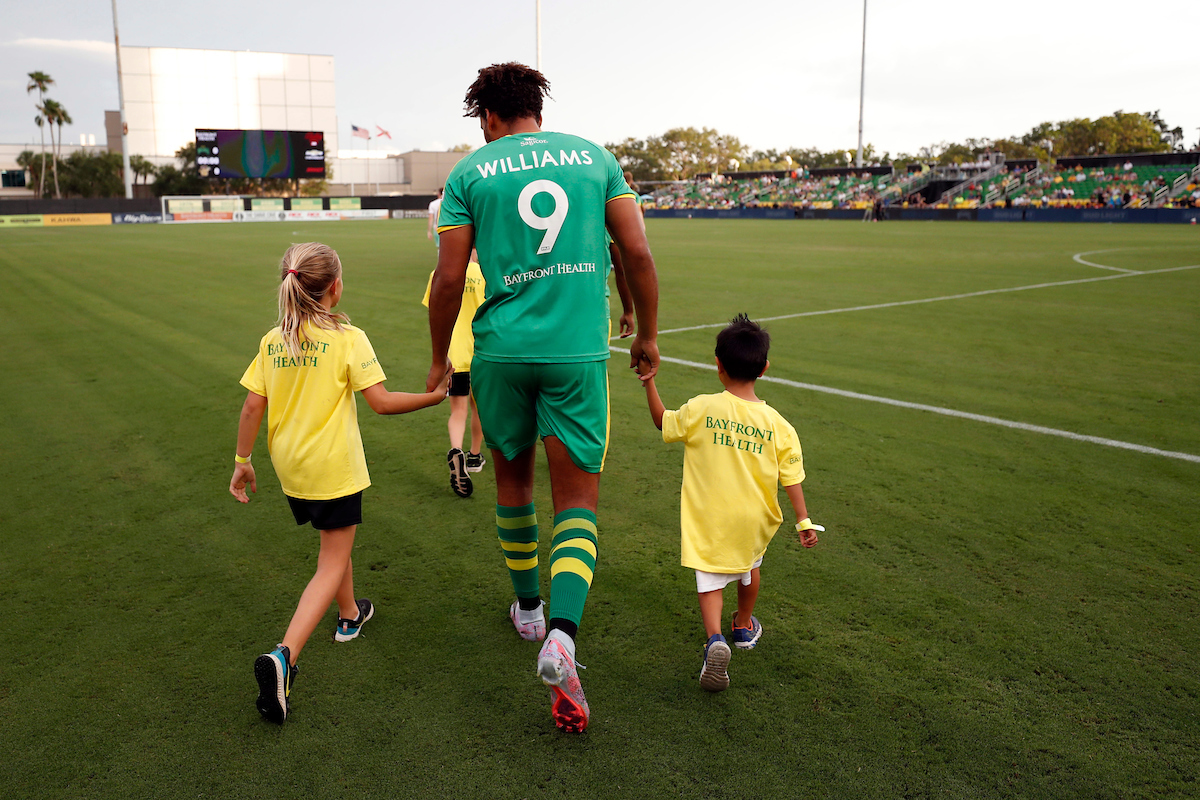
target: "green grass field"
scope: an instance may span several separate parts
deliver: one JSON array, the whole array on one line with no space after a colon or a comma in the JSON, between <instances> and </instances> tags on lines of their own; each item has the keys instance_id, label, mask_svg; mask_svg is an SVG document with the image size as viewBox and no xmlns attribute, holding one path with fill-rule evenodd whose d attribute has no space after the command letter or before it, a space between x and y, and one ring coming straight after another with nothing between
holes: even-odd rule
<instances>
[{"instance_id":1,"label":"green grass field","mask_svg":"<svg viewBox=\"0 0 1200 800\"><path fill-rule=\"evenodd\" d=\"M611 362L613 439L601 494L599 567L581 630L579 656L594 721L582 737L558 733L534 670L536 646L518 640L505 615L512 593L495 538L491 466L468 501L451 495L445 467L447 406L389 419L358 405L373 480L356 546L357 587L379 610L358 641L332 645L333 609L303 654L289 721L281 728L259 719L251 662L278 640L316 561L316 534L293 523L259 439L259 494L242 507L227 492L242 391L237 381L274 317L275 264L289 242L319 239L339 249L345 268L344 310L370 335L394 390L420 390L429 362L422 292L435 258L421 222L143 226L2 231L4 371L0 439L6 463L0 596L10 621L0 661L0 795L6 798L279 797L631 798L1200 797L1200 557L1200 463L765 381L758 392L795 425L805 448L807 505L828 531L814 550L800 548L787 520L764 562L759 649L733 655L730 690L711 696L696 684L703 639L691 573L678 565L678 508L683 449L660 442L636 379L618 354ZM717 324L741 311L766 318L969 294L974 296L773 320L770 377L1200 456L1200 269L1161 271L1200 263L1200 230L1186 226L650 220L649 233L660 271L662 330ZM711 370L665 362L658 383L669 408L720 386ZM711 364L714 327L662 334L663 355ZM536 499L546 521L552 509L543 466Z\"/></svg>"}]
</instances>

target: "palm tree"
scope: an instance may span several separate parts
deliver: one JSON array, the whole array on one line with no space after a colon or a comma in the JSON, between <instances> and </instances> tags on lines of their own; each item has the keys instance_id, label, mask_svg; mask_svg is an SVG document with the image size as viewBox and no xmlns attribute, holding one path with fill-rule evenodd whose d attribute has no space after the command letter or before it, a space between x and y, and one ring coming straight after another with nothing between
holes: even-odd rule
<instances>
[{"instance_id":1,"label":"palm tree","mask_svg":"<svg viewBox=\"0 0 1200 800\"><path fill-rule=\"evenodd\" d=\"M54 155L53 164L55 187L55 198L61 198L57 168L61 147L62 125L67 124L73 124L73 120L63 105L48 98L44 102L44 113L47 122L51 124L52 146ZM58 126L58 135L56 144L53 128L54 124Z\"/></svg>"},{"instance_id":2,"label":"palm tree","mask_svg":"<svg viewBox=\"0 0 1200 800\"><path fill-rule=\"evenodd\" d=\"M39 95L37 108L41 113L44 94L49 86L54 84L54 80L46 73L39 71L28 73L29 82L27 86L27 94L37 89ZM44 195L45 156L44 137L44 127L45 120L44 115L40 114L34 118L39 128L41 139L41 159L42 163L39 184L39 198Z\"/></svg>"},{"instance_id":3,"label":"palm tree","mask_svg":"<svg viewBox=\"0 0 1200 800\"><path fill-rule=\"evenodd\" d=\"M130 169L136 179L141 177L143 185L145 183L144 178L154 173L155 168L152 162L140 155L132 155L130 158Z\"/></svg>"}]
</instances>

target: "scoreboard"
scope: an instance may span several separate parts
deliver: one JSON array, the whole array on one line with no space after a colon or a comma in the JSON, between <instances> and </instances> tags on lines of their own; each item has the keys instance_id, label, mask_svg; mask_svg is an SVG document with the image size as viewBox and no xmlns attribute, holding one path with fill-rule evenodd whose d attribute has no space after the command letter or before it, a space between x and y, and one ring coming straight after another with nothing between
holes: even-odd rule
<instances>
[{"instance_id":1,"label":"scoreboard","mask_svg":"<svg viewBox=\"0 0 1200 800\"><path fill-rule=\"evenodd\" d=\"M326 176L324 137L323 132L196 129L197 167L200 177L229 179L234 178L313 178L322 179Z\"/></svg>"}]
</instances>

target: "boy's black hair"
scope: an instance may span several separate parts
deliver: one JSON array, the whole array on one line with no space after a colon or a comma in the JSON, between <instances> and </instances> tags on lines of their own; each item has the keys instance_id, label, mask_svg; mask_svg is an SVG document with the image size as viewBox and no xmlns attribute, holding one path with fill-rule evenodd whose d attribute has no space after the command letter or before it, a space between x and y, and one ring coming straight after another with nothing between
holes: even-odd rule
<instances>
[{"instance_id":1,"label":"boy's black hair","mask_svg":"<svg viewBox=\"0 0 1200 800\"><path fill-rule=\"evenodd\" d=\"M464 101L466 112L463 116L482 118L485 111L495 114L504 122L525 117L540 117L543 105L543 96L549 96L550 84L539 71L517 62L501 63L480 69L477 78L467 91Z\"/></svg>"},{"instance_id":2,"label":"boy's black hair","mask_svg":"<svg viewBox=\"0 0 1200 800\"><path fill-rule=\"evenodd\" d=\"M743 313L735 317L728 326L718 333L716 341L715 354L730 377L736 380L756 380L766 367L770 343L769 333L757 323L751 320Z\"/></svg>"}]
</instances>

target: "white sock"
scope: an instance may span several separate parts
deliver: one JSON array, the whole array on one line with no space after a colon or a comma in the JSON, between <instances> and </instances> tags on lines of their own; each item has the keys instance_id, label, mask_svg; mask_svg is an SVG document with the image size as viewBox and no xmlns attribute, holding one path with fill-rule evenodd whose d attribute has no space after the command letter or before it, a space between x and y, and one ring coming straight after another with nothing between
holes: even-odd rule
<instances>
[{"instance_id":1,"label":"white sock","mask_svg":"<svg viewBox=\"0 0 1200 800\"><path fill-rule=\"evenodd\" d=\"M544 619L544 601L542 601L537 608L529 610L522 609L519 605L517 611L518 621L522 624L530 624Z\"/></svg>"},{"instance_id":2,"label":"white sock","mask_svg":"<svg viewBox=\"0 0 1200 800\"><path fill-rule=\"evenodd\" d=\"M574 640L560 629L556 628L548 633L547 642L551 640L559 641L570 656L573 661L575 658L576 646Z\"/></svg>"}]
</instances>

